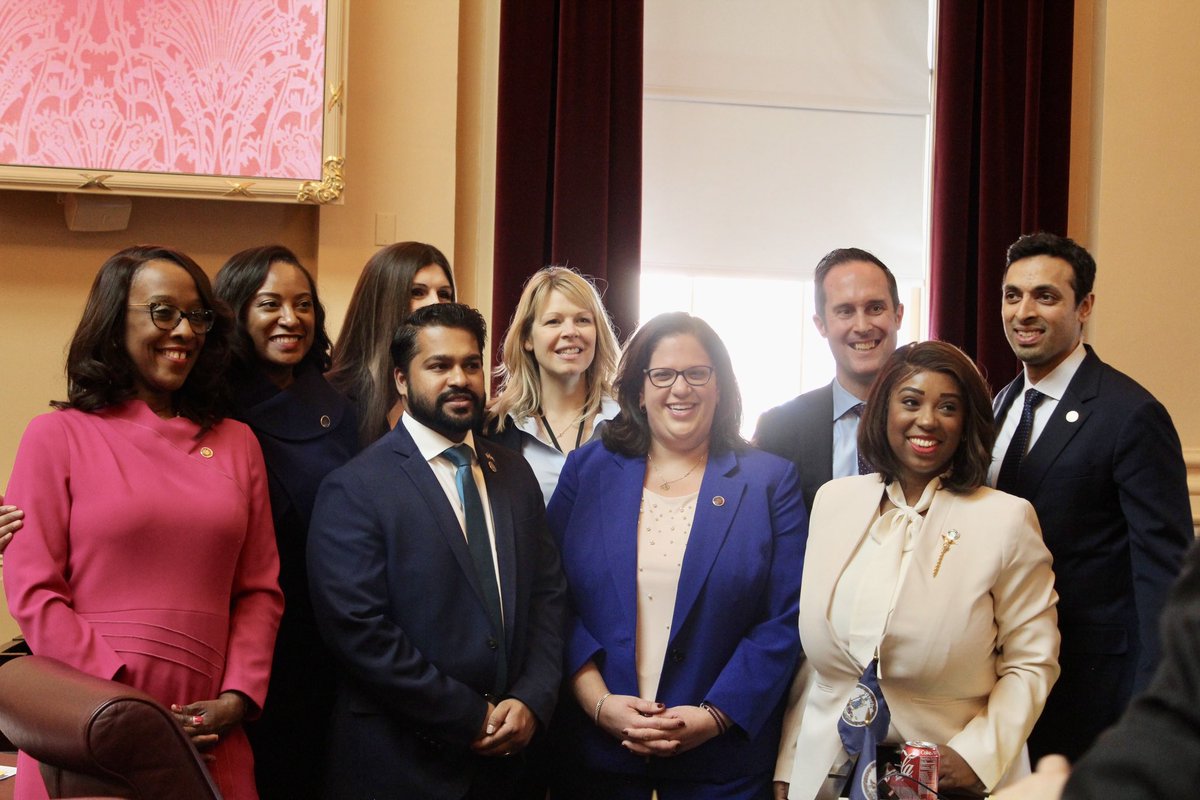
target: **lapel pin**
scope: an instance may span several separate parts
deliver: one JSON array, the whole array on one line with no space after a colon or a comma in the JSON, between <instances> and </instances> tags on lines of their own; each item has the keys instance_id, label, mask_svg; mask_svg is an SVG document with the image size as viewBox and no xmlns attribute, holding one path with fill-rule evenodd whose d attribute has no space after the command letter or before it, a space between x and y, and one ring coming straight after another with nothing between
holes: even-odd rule
<instances>
[{"instance_id":1,"label":"lapel pin","mask_svg":"<svg viewBox=\"0 0 1200 800\"><path fill-rule=\"evenodd\" d=\"M322 415L319 420L319 424L324 428L329 428L331 425L331 418L327 415Z\"/></svg>"},{"instance_id":2,"label":"lapel pin","mask_svg":"<svg viewBox=\"0 0 1200 800\"><path fill-rule=\"evenodd\" d=\"M722 507L725 503L725 497L718 495L713 497L712 504L717 507Z\"/></svg>"},{"instance_id":3,"label":"lapel pin","mask_svg":"<svg viewBox=\"0 0 1200 800\"><path fill-rule=\"evenodd\" d=\"M493 456L489 453L485 455L488 466L491 472L496 473L497 469Z\"/></svg>"},{"instance_id":4,"label":"lapel pin","mask_svg":"<svg viewBox=\"0 0 1200 800\"><path fill-rule=\"evenodd\" d=\"M211 459L214 455L214 451L210 447L204 446L199 451L201 456L207 459Z\"/></svg>"},{"instance_id":5,"label":"lapel pin","mask_svg":"<svg viewBox=\"0 0 1200 800\"><path fill-rule=\"evenodd\" d=\"M1065 416L1066 421L1072 423L1078 421L1080 414L1076 411L1071 409Z\"/></svg>"},{"instance_id":6,"label":"lapel pin","mask_svg":"<svg viewBox=\"0 0 1200 800\"><path fill-rule=\"evenodd\" d=\"M951 529L942 534L942 546L937 560L933 569L933 577L936 578L940 570L944 557L953 545L960 539L960 534L956 529Z\"/></svg>"}]
</instances>

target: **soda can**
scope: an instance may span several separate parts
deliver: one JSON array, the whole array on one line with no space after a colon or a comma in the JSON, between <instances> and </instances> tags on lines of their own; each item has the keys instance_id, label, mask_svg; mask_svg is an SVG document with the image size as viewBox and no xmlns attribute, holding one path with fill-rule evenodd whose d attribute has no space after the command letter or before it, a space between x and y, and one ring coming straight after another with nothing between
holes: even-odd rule
<instances>
[{"instance_id":1,"label":"soda can","mask_svg":"<svg viewBox=\"0 0 1200 800\"><path fill-rule=\"evenodd\" d=\"M916 800L936 800L937 796L940 753L936 744L919 741L906 741L901 750L901 762L900 771L903 776L913 780L904 781L913 792L905 795Z\"/></svg>"}]
</instances>

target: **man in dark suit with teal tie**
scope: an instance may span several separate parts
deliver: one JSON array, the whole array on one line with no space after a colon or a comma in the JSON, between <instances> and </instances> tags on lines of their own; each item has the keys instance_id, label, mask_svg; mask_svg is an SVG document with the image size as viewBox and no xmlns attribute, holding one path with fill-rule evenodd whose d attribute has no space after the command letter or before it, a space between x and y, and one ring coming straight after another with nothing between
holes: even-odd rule
<instances>
[{"instance_id":1,"label":"man in dark suit with teal tie","mask_svg":"<svg viewBox=\"0 0 1200 800\"><path fill-rule=\"evenodd\" d=\"M407 407L395 429L325 479L318 496L307 547L311 587L318 627L338 661L341 673L333 722L327 798L411 797L482 800L512 798L520 776L524 751L535 731L549 723L560 685L565 587L557 552L546 530L542 495L534 475L521 456L475 436L484 402L484 321L476 310L455 303L419 308L397 332L392 348L397 385Z\"/></svg>"}]
</instances>

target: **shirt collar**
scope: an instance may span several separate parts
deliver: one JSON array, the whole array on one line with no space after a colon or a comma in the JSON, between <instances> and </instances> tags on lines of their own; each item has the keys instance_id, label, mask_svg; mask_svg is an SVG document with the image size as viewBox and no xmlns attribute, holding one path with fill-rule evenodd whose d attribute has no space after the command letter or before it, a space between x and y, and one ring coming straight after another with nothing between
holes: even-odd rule
<instances>
[{"instance_id":1,"label":"shirt collar","mask_svg":"<svg viewBox=\"0 0 1200 800\"><path fill-rule=\"evenodd\" d=\"M595 422L612 420L620 411L620 405L616 400L605 395L601 400L600 408L595 418ZM513 421L516 427L537 439L538 423L536 415L529 415L518 421Z\"/></svg>"},{"instance_id":2,"label":"shirt collar","mask_svg":"<svg viewBox=\"0 0 1200 800\"><path fill-rule=\"evenodd\" d=\"M403 413L402 421L405 428L412 438L422 456L429 462L440 456L445 450L458 444L412 417L407 410ZM474 454L476 450L472 432L468 431L462 443L469 446Z\"/></svg>"},{"instance_id":3,"label":"shirt collar","mask_svg":"<svg viewBox=\"0 0 1200 800\"><path fill-rule=\"evenodd\" d=\"M1081 340L1073 351L1050 373L1041 380L1035 384L1031 383L1026 372L1025 379L1025 388L1034 388L1057 401L1062 399L1070 383L1086 356L1086 350Z\"/></svg>"},{"instance_id":4,"label":"shirt collar","mask_svg":"<svg viewBox=\"0 0 1200 800\"><path fill-rule=\"evenodd\" d=\"M859 399L842 386L836 378L832 381L833 407L833 420L835 421L843 417L849 410L863 401Z\"/></svg>"}]
</instances>

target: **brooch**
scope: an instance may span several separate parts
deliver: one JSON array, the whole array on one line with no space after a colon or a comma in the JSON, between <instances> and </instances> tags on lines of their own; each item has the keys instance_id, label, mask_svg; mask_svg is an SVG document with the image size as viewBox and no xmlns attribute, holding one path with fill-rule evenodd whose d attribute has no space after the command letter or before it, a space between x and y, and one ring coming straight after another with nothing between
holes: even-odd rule
<instances>
[{"instance_id":1,"label":"brooch","mask_svg":"<svg viewBox=\"0 0 1200 800\"><path fill-rule=\"evenodd\" d=\"M959 531L952 529L942 534L942 546L936 562L933 569L932 576L936 578L940 570L943 559L952 546L958 542L960 538Z\"/></svg>"}]
</instances>

